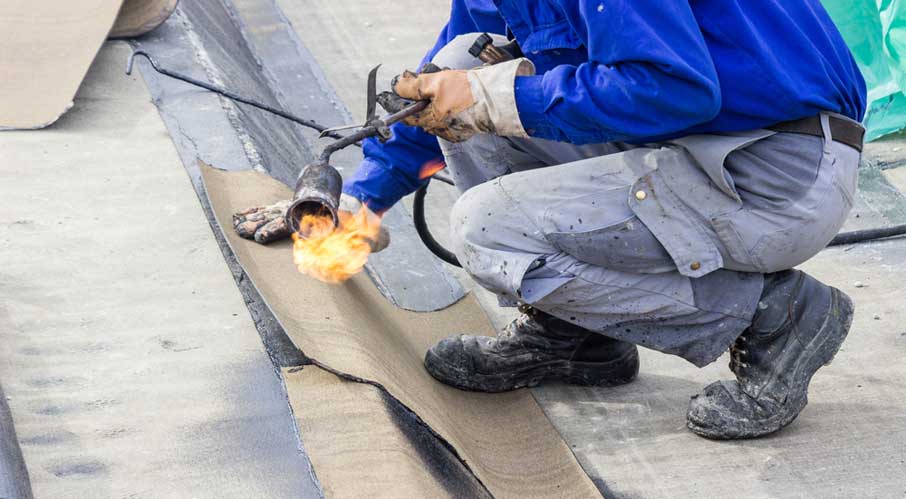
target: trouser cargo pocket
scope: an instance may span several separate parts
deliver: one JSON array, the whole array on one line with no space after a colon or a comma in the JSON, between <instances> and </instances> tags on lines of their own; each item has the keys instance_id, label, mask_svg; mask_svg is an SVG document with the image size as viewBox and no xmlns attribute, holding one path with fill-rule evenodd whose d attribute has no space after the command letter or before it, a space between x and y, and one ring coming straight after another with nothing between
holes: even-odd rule
<instances>
[{"instance_id":1,"label":"trouser cargo pocket","mask_svg":"<svg viewBox=\"0 0 906 499\"><path fill-rule=\"evenodd\" d=\"M640 273L657 273L675 270L675 266L670 256L661 244L641 221L634 215L617 223L594 230L574 232L553 232L548 235L549 240L559 249L583 262L613 270Z\"/></svg>"},{"instance_id":2,"label":"trouser cargo pocket","mask_svg":"<svg viewBox=\"0 0 906 499\"><path fill-rule=\"evenodd\" d=\"M825 154L819 167L815 183L803 198L794 202L784 210L772 211L743 208L737 212L712 219L712 225L733 261L725 261L725 266L734 270L753 271L768 273L792 268L803 263L821 251L833 238L843 225L853 205L857 169L853 161L839 162L833 154Z\"/></svg>"}]
</instances>

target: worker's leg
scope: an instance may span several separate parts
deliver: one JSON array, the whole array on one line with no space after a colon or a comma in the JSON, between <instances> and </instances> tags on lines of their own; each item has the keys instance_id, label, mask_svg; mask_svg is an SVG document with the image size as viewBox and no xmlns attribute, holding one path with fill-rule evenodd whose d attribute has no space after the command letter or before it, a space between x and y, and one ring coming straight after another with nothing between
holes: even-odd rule
<instances>
[{"instance_id":1,"label":"worker's leg","mask_svg":"<svg viewBox=\"0 0 906 499\"><path fill-rule=\"evenodd\" d=\"M552 365L560 364L559 377L575 384L602 386L611 386L629 382L637 375L639 364L636 345L604 336L535 309L525 308L522 315L501 331L496 338L476 337L471 339L477 344L492 345L503 359L531 357L536 367L531 373L500 366L493 375L479 381L483 391L502 391L535 384L550 376ZM621 144L600 144L580 146L537 139L506 138L488 135L478 135L464 142L454 143L439 139L447 167L461 193L503 175L615 153L629 147ZM479 34L460 35L440 51L431 62L442 67L465 69L477 66L482 62L468 55L468 48ZM515 302L501 295L501 304L513 306ZM481 378L481 374L472 374L473 381ZM445 359L455 364L457 359ZM537 370L538 363L545 365Z\"/></svg>"},{"instance_id":2,"label":"worker's leg","mask_svg":"<svg viewBox=\"0 0 906 499\"><path fill-rule=\"evenodd\" d=\"M848 328L852 308L843 294L799 272L771 273L763 290L762 272L774 272L799 264L822 248L841 226L851 205L859 154L851 148L818 138L781 133L734 152L726 159L725 182L734 190L728 193L712 182L684 148L639 149L564 165L512 174L468 190L452 213L459 259L479 284L511 300L526 303L566 321L615 337L681 356L700 366L715 360L734 340L750 337L758 349L752 362L737 361L734 369L740 381L713 385L690 406L690 426L703 435L726 438L759 435L783 427L803 408L809 377L837 350ZM501 342L478 341L468 336L448 339L434 347L426 359L430 372L447 383L473 389L484 389L473 380L501 367L537 375L532 356L523 358L499 351ZM727 267L748 272L713 269Z\"/></svg>"},{"instance_id":3,"label":"worker's leg","mask_svg":"<svg viewBox=\"0 0 906 499\"><path fill-rule=\"evenodd\" d=\"M859 153L833 142L834 155L825 152L822 138L780 133L728 154L724 167L738 198L722 192L683 148L637 149L542 169L544 158L517 164L509 156L514 149L500 138L499 147L469 148L469 142L483 143L485 135L456 146L449 163L453 166L499 178L468 190L455 206L451 218L460 261L478 283L511 302L531 304L545 312L611 336L681 356L700 366L712 362L748 326L761 290L761 273L789 269L814 255L836 234L850 208ZM723 268L697 277L694 273ZM645 327L631 327L640 320Z\"/></svg>"},{"instance_id":4,"label":"worker's leg","mask_svg":"<svg viewBox=\"0 0 906 499\"><path fill-rule=\"evenodd\" d=\"M683 154L674 148L639 149L567 164L506 175L468 190L455 205L451 217L455 250L464 267L480 285L515 303L524 303L572 323L623 340L681 356L700 366L719 357L749 324L762 288L761 274L719 270L697 279L680 274L671 255L631 208L628 201L646 165L665 164L707 185L707 178L686 161L674 161ZM687 223L688 234L677 234L681 238L708 238L712 247L719 242L714 234L699 234L695 225ZM730 206L732 201L722 194L710 203L715 212ZM654 194L643 201L658 205L671 202ZM663 210L685 211L683 205L662 205Z\"/></svg>"}]
</instances>

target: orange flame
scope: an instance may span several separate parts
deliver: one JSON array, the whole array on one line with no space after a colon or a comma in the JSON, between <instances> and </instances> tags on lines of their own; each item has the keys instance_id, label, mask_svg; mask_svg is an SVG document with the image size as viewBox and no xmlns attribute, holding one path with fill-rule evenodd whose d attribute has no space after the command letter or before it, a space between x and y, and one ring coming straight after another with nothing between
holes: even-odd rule
<instances>
[{"instance_id":1,"label":"orange flame","mask_svg":"<svg viewBox=\"0 0 906 499\"><path fill-rule=\"evenodd\" d=\"M441 160L430 160L421 167L419 174L419 179L423 180L431 177L446 167L446 164Z\"/></svg>"},{"instance_id":2,"label":"orange flame","mask_svg":"<svg viewBox=\"0 0 906 499\"><path fill-rule=\"evenodd\" d=\"M348 279L362 270L372 250L371 242L377 240L380 227L380 219L369 214L364 206L357 214L339 211L339 226L335 228L330 217L311 215L304 215L300 221L300 232L308 235L304 238L293 232L293 260L299 271L327 283L339 283Z\"/></svg>"}]
</instances>

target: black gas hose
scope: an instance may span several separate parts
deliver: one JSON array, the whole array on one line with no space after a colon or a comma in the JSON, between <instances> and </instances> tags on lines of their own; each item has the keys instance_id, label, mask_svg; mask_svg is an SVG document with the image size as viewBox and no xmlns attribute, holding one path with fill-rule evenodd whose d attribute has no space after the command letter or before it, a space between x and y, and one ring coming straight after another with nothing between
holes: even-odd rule
<instances>
[{"instance_id":1,"label":"black gas hose","mask_svg":"<svg viewBox=\"0 0 906 499\"><path fill-rule=\"evenodd\" d=\"M458 267L462 267L455 254L448 250L435 239L430 231L426 220L424 203L430 181L424 184L414 193L413 204L413 220L416 231L424 244L433 254L445 262Z\"/></svg>"},{"instance_id":2,"label":"black gas hose","mask_svg":"<svg viewBox=\"0 0 906 499\"><path fill-rule=\"evenodd\" d=\"M835 246L859 243L898 236L902 235L906 235L906 224L887 227L877 228L840 233L828 244L828 247Z\"/></svg>"}]
</instances>

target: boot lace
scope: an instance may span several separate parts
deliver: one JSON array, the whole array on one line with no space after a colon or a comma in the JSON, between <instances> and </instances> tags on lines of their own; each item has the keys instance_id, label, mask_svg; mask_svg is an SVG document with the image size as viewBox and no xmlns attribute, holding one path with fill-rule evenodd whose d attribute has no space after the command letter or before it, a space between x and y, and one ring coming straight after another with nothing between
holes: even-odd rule
<instances>
[{"instance_id":1,"label":"boot lace","mask_svg":"<svg viewBox=\"0 0 906 499\"><path fill-rule=\"evenodd\" d=\"M496 333L497 339L505 341L514 341L517 337L525 334L530 331L536 332L543 327L534 319L537 313L536 309L524 304L517 308L522 314L506 326Z\"/></svg>"},{"instance_id":2,"label":"boot lace","mask_svg":"<svg viewBox=\"0 0 906 499\"><path fill-rule=\"evenodd\" d=\"M743 370L749 367L748 358L749 351L747 346L748 338L744 333L743 335L739 336L730 348L730 370L735 373L737 377L741 375Z\"/></svg>"}]
</instances>

